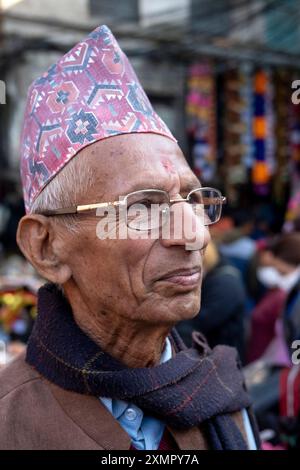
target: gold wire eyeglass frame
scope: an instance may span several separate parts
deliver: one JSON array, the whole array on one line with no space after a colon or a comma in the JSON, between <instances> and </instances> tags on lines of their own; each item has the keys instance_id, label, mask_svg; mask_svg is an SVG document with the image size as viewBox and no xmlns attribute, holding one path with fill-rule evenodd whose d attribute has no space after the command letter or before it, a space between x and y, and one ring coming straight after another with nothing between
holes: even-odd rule
<instances>
[{"instance_id":1,"label":"gold wire eyeglass frame","mask_svg":"<svg viewBox=\"0 0 300 470\"><path fill-rule=\"evenodd\" d=\"M126 208L128 197L135 195L139 193L147 193L154 192L159 193L165 196L167 201L169 205L176 203L180 203L185 202L190 203L190 200L193 193L201 191L203 193L206 191L213 191L218 195L215 197L204 198L201 200L201 204L206 205L222 205L226 204L226 197L223 196L220 191L214 188L208 187L202 187L191 190L185 198L180 197L175 199L170 199L169 194L165 191L157 189L147 189L135 191L121 197L119 201L103 202L84 205L70 206L72 207L57 209L42 211L40 215L49 216L79 214L88 211L94 210L100 208L108 208L110 207L125 206ZM217 220L211 223L211 224L215 223L219 221L221 214L220 210L220 214Z\"/></svg>"}]
</instances>

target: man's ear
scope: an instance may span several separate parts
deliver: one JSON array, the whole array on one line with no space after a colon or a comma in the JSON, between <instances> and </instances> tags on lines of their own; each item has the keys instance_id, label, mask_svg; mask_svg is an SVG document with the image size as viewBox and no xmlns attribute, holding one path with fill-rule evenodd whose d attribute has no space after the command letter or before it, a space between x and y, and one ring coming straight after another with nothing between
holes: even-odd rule
<instances>
[{"instance_id":1,"label":"man's ear","mask_svg":"<svg viewBox=\"0 0 300 470\"><path fill-rule=\"evenodd\" d=\"M54 243L56 235L54 228L49 219L44 216L36 214L30 214L23 216L19 223L17 233L17 242L20 249L24 255L35 268L41 276L54 283L64 284L71 276L71 269L66 263L62 261L55 250Z\"/></svg>"}]
</instances>

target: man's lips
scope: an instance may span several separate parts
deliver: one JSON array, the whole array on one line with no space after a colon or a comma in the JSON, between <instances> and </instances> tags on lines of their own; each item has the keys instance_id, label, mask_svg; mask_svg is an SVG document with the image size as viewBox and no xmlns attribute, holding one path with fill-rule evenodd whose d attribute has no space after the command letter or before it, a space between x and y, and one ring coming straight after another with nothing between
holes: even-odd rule
<instances>
[{"instance_id":1,"label":"man's lips","mask_svg":"<svg viewBox=\"0 0 300 470\"><path fill-rule=\"evenodd\" d=\"M201 277L201 267L196 268L176 270L169 273L159 278L158 281L168 282L174 284L193 287L199 284Z\"/></svg>"}]
</instances>

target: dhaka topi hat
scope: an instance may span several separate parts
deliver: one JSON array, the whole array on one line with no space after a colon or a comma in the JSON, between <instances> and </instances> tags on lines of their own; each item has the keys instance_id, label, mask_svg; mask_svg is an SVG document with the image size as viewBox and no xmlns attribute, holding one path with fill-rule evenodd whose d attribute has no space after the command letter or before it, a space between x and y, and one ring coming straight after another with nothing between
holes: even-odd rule
<instances>
[{"instance_id":1,"label":"dhaka topi hat","mask_svg":"<svg viewBox=\"0 0 300 470\"><path fill-rule=\"evenodd\" d=\"M21 174L26 212L29 212L35 199L45 187L66 164L83 148L97 141L117 135L132 133L153 133L162 135L176 141L165 124L153 109L127 57L121 49L113 35L107 26L100 26L75 46L45 73L33 82L28 92L21 143Z\"/></svg>"}]
</instances>

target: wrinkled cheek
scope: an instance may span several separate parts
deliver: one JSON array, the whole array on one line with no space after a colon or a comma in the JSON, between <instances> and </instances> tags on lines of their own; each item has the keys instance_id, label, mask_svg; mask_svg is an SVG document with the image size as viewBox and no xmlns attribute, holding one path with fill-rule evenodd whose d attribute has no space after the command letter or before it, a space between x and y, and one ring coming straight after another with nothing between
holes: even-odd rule
<instances>
[{"instance_id":1,"label":"wrinkled cheek","mask_svg":"<svg viewBox=\"0 0 300 470\"><path fill-rule=\"evenodd\" d=\"M124 241L124 251L121 252L126 266L128 275L130 282L130 287L133 294L142 298L149 290L149 285L148 261L151 255L153 246L154 246L155 242L154 240L143 240L130 240Z\"/></svg>"}]
</instances>

